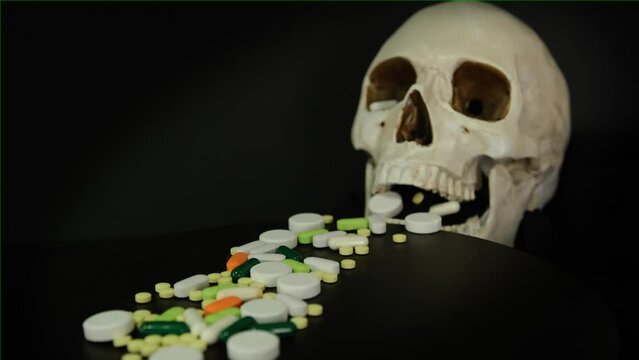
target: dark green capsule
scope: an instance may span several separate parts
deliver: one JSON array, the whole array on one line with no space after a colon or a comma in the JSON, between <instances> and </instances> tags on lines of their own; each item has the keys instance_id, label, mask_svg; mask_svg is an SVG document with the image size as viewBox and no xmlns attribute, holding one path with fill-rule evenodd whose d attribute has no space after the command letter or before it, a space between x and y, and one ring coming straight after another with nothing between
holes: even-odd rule
<instances>
[{"instance_id":1,"label":"dark green capsule","mask_svg":"<svg viewBox=\"0 0 639 360\"><path fill-rule=\"evenodd\" d=\"M284 245L281 246L280 246L276 249L276 253L282 254L283 255L288 259L290 259L303 263L304 259L304 256L294 250L291 249Z\"/></svg>"},{"instance_id":2,"label":"dark green capsule","mask_svg":"<svg viewBox=\"0 0 639 360\"><path fill-rule=\"evenodd\" d=\"M219 339L224 342L230 337L236 333L250 329L256 326L257 324L256 320L252 317L244 317L234 323L222 331L219 336Z\"/></svg>"},{"instance_id":3,"label":"dark green capsule","mask_svg":"<svg viewBox=\"0 0 639 360\"><path fill-rule=\"evenodd\" d=\"M237 282L239 278L246 277L250 277L250 269L261 262L258 259L254 258L250 259L249 259L231 271L231 277L233 282Z\"/></svg>"},{"instance_id":4,"label":"dark green capsule","mask_svg":"<svg viewBox=\"0 0 639 360\"><path fill-rule=\"evenodd\" d=\"M265 330L271 332L276 335L281 336L288 336L294 333L297 329L295 325L289 321L284 322L276 323L263 324L259 324L254 327L256 329Z\"/></svg>"},{"instance_id":5,"label":"dark green capsule","mask_svg":"<svg viewBox=\"0 0 639 360\"><path fill-rule=\"evenodd\" d=\"M154 334L162 335L173 334L180 335L178 334L186 333L190 331L188 326L185 322L175 321L149 321L141 324L139 329L140 334L144 336Z\"/></svg>"}]
</instances>

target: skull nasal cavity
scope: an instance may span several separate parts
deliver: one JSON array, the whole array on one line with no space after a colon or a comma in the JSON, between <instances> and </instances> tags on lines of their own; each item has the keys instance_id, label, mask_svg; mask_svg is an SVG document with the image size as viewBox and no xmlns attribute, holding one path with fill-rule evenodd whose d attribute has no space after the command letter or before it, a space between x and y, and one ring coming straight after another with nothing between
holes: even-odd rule
<instances>
[{"instance_id":1,"label":"skull nasal cavity","mask_svg":"<svg viewBox=\"0 0 639 360\"><path fill-rule=\"evenodd\" d=\"M431 144L433 140L432 128L428 111L426 105L418 91L413 91L406 100L401 117L401 122L396 135L396 140L398 143L406 141L413 141L420 145L426 146Z\"/></svg>"}]
</instances>

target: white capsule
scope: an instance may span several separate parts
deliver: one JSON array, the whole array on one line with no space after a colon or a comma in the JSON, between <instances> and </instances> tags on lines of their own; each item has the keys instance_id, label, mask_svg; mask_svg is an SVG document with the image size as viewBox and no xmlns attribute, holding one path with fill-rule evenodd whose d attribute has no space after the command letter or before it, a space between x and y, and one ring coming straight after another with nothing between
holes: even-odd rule
<instances>
[{"instance_id":1,"label":"white capsule","mask_svg":"<svg viewBox=\"0 0 639 360\"><path fill-rule=\"evenodd\" d=\"M323 248L328 247L328 243L329 239L338 236L344 235L348 234L344 231L332 231L330 232L314 235L312 239L313 243L313 246L317 248Z\"/></svg>"},{"instance_id":2,"label":"white capsule","mask_svg":"<svg viewBox=\"0 0 639 360\"><path fill-rule=\"evenodd\" d=\"M372 215L368 217L369 228L373 234L382 234L386 233L386 223L385 218L379 215Z\"/></svg>"},{"instance_id":3,"label":"white capsule","mask_svg":"<svg viewBox=\"0 0 639 360\"><path fill-rule=\"evenodd\" d=\"M227 315L213 324L203 329L200 335L201 340L205 341L207 344L211 345L217 342L220 334L222 331L237 321L238 317L235 315Z\"/></svg>"},{"instance_id":4,"label":"white capsule","mask_svg":"<svg viewBox=\"0 0 639 360\"><path fill-rule=\"evenodd\" d=\"M216 296L216 299L219 300L230 296L234 296L239 298L243 301L251 300L262 296L262 289L253 287L239 287L235 288L230 288L219 290Z\"/></svg>"},{"instance_id":5,"label":"white capsule","mask_svg":"<svg viewBox=\"0 0 639 360\"><path fill-rule=\"evenodd\" d=\"M209 286L209 279L207 275L199 274L182 280L175 283L173 287L174 291L174 296L180 298L185 298L189 296L190 291L195 290L200 290L205 288Z\"/></svg>"},{"instance_id":6,"label":"white capsule","mask_svg":"<svg viewBox=\"0 0 639 360\"><path fill-rule=\"evenodd\" d=\"M183 312L184 321L188 326L192 334L198 336L201 332L207 326L203 319L202 315L200 310L193 308L188 308Z\"/></svg>"},{"instance_id":7,"label":"white capsule","mask_svg":"<svg viewBox=\"0 0 639 360\"><path fill-rule=\"evenodd\" d=\"M460 211L460 203L456 201L450 201L443 203L434 205L430 207L428 212L434 214L441 216L445 216L447 215L454 214Z\"/></svg>"},{"instance_id":8,"label":"white capsule","mask_svg":"<svg viewBox=\"0 0 639 360\"><path fill-rule=\"evenodd\" d=\"M361 245L368 245L368 238L365 236L354 235L349 235L343 236L339 236L329 239L328 245L332 250L336 250L341 247L353 247Z\"/></svg>"},{"instance_id":9,"label":"white capsule","mask_svg":"<svg viewBox=\"0 0 639 360\"><path fill-rule=\"evenodd\" d=\"M324 273L328 273L339 274L340 270L340 263L336 261L328 259L317 257L306 257L303 262L310 267L312 271L319 271Z\"/></svg>"},{"instance_id":10,"label":"white capsule","mask_svg":"<svg viewBox=\"0 0 639 360\"><path fill-rule=\"evenodd\" d=\"M298 316L307 316L308 303L304 301L291 296L286 294L276 294L276 300L278 300L285 304L288 309L289 315L293 317Z\"/></svg>"},{"instance_id":11,"label":"white capsule","mask_svg":"<svg viewBox=\"0 0 639 360\"><path fill-rule=\"evenodd\" d=\"M249 259L253 258L257 259L261 262L280 262L286 259L285 255L276 253L263 253L261 254L253 254L249 255Z\"/></svg>"}]
</instances>

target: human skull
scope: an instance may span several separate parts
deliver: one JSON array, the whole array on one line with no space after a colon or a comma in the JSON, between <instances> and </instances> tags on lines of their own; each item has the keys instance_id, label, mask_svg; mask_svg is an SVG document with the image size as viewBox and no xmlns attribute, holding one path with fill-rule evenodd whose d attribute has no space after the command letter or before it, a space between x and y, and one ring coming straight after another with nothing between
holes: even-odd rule
<instances>
[{"instance_id":1,"label":"human skull","mask_svg":"<svg viewBox=\"0 0 639 360\"><path fill-rule=\"evenodd\" d=\"M482 3L445 3L427 7L413 15L387 40L370 65L363 81L360 100L352 129L352 141L355 148L365 150L369 155L366 172L366 198L401 184L421 188L428 196L461 203L461 208L478 201L480 191L485 192L485 211L444 229L513 246L518 226L525 212L542 208L554 195L570 131L569 93L564 77L544 43L531 28L507 12L493 5Z\"/></svg>"}]
</instances>

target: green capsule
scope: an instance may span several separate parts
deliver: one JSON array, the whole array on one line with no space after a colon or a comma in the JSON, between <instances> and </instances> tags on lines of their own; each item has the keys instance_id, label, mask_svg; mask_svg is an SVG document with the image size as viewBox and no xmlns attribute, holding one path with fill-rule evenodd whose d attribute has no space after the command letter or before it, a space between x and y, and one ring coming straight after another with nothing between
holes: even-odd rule
<instances>
[{"instance_id":1,"label":"green capsule","mask_svg":"<svg viewBox=\"0 0 639 360\"><path fill-rule=\"evenodd\" d=\"M170 308L162 313L162 314L155 319L157 321L175 321L178 316L183 314L184 312L184 308L179 306L175 306L175 307Z\"/></svg>"},{"instance_id":2,"label":"green capsule","mask_svg":"<svg viewBox=\"0 0 639 360\"><path fill-rule=\"evenodd\" d=\"M249 259L231 271L231 277L233 281L233 282L237 282L239 278L246 277L250 277L250 269L261 262L258 259L254 258L251 259Z\"/></svg>"},{"instance_id":3,"label":"green capsule","mask_svg":"<svg viewBox=\"0 0 639 360\"><path fill-rule=\"evenodd\" d=\"M321 228L319 229L315 229L302 232L301 231L298 235L298 242L301 244L311 244L313 236L318 234L327 233L328 231L327 229Z\"/></svg>"},{"instance_id":4,"label":"green capsule","mask_svg":"<svg viewBox=\"0 0 639 360\"><path fill-rule=\"evenodd\" d=\"M298 261L291 259L286 259L281 262L288 265L292 268L294 273L302 273L300 272L308 273L311 271L310 267L307 265Z\"/></svg>"},{"instance_id":5,"label":"green capsule","mask_svg":"<svg viewBox=\"0 0 639 360\"><path fill-rule=\"evenodd\" d=\"M364 217L360 218L349 218L339 219L337 222L337 229L343 231L348 231L361 229L368 228L368 219Z\"/></svg>"},{"instance_id":6,"label":"green capsule","mask_svg":"<svg viewBox=\"0 0 639 360\"><path fill-rule=\"evenodd\" d=\"M216 312L205 316L204 320L207 325L211 325L228 315L234 315L239 318L241 315L240 309L236 307L231 307L226 309L222 310Z\"/></svg>"},{"instance_id":7,"label":"green capsule","mask_svg":"<svg viewBox=\"0 0 639 360\"><path fill-rule=\"evenodd\" d=\"M248 316L249 317L244 317L234 323L222 331L219 336L219 340L225 342L228 338L237 333L246 330L250 329L256 326L257 324L256 320L252 317Z\"/></svg>"},{"instance_id":8,"label":"green capsule","mask_svg":"<svg viewBox=\"0 0 639 360\"><path fill-rule=\"evenodd\" d=\"M205 300L216 299L217 294L220 290L229 288L233 288L238 287L238 285L233 283L225 283L227 284L223 284L210 287L206 288L202 290L202 299Z\"/></svg>"},{"instance_id":9,"label":"green capsule","mask_svg":"<svg viewBox=\"0 0 639 360\"><path fill-rule=\"evenodd\" d=\"M277 323L261 324L254 326L254 330L255 329L265 330L271 332L276 335L281 336L288 336L294 333L297 329L294 323L289 321Z\"/></svg>"},{"instance_id":10,"label":"green capsule","mask_svg":"<svg viewBox=\"0 0 639 360\"><path fill-rule=\"evenodd\" d=\"M173 334L181 334L190 332L188 325L184 322L172 321L149 321L141 324L139 328L139 333L143 336L154 334L162 335Z\"/></svg>"},{"instance_id":11,"label":"green capsule","mask_svg":"<svg viewBox=\"0 0 639 360\"><path fill-rule=\"evenodd\" d=\"M304 259L304 256L294 250L291 249L284 245L278 247L275 251L275 252L283 255L288 259L290 259L303 263Z\"/></svg>"}]
</instances>

